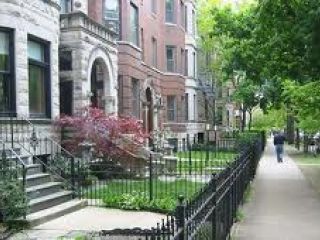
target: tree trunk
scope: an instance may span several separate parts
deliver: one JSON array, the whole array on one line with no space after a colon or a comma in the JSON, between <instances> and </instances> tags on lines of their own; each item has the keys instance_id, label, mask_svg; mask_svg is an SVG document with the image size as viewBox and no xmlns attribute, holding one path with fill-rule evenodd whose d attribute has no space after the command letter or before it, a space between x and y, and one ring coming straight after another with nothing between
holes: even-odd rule
<instances>
[{"instance_id":1,"label":"tree trunk","mask_svg":"<svg viewBox=\"0 0 320 240\"><path fill-rule=\"evenodd\" d=\"M296 128L296 142L295 140L296 145L296 149L299 150L300 150L300 132L299 128Z\"/></svg>"},{"instance_id":2,"label":"tree trunk","mask_svg":"<svg viewBox=\"0 0 320 240\"><path fill-rule=\"evenodd\" d=\"M294 131L295 133L294 127L295 123L294 125L294 116L290 113L288 111L287 120L287 138L288 144L294 144Z\"/></svg>"},{"instance_id":3,"label":"tree trunk","mask_svg":"<svg viewBox=\"0 0 320 240\"><path fill-rule=\"evenodd\" d=\"M246 108L243 108L242 113L242 118L241 131L244 132L246 125Z\"/></svg>"},{"instance_id":4,"label":"tree trunk","mask_svg":"<svg viewBox=\"0 0 320 240\"><path fill-rule=\"evenodd\" d=\"M249 115L249 132L251 130L252 124L252 110L250 110L248 111Z\"/></svg>"}]
</instances>

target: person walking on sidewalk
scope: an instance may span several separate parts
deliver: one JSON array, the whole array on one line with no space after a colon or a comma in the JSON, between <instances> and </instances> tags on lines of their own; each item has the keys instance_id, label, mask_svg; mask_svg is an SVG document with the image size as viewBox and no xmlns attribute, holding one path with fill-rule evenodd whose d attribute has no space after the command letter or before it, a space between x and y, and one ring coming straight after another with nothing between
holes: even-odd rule
<instances>
[{"instance_id":1,"label":"person walking on sidewalk","mask_svg":"<svg viewBox=\"0 0 320 240\"><path fill-rule=\"evenodd\" d=\"M285 139L285 136L280 132L276 132L274 136L274 145L276 150L277 158L278 163L284 162L283 161L283 151L284 153L283 147Z\"/></svg>"}]
</instances>

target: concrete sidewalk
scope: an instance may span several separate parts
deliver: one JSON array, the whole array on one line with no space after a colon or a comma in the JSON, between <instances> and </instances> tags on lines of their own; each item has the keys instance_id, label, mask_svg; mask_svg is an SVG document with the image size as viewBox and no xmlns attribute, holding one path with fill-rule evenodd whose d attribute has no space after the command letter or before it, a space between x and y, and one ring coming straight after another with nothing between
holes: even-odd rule
<instances>
[{"instance_id":1,"label":"concrete sidewalk","mask_svg":"<svg viewBox=\"0 0 320 240\"><path fill-rule=\"evenodd\" d=\"M277 163L272 143L269 139L266 150L259 166L256 178L253 185L253 196L250 202L244 206L245 221L237 225L233 236L235 240L320 240L320 200L315 192L310 186L295 163L286 155L282 164Z\"/></svg>"},{"instance_id":2,"label":"concrete sidewalk","mask_svg":"<svg viewBox=\"0 0 320 240\"><path fill-rule=\"evenodd\" d=\"M92 207L87 207L83 209L48 222L31 229L15 235L9 240L58 240L58 237L64 236L71 232L76 231L90 232L93 231L110 230L118 228L146 228L148 229L156 226L161 220L166 218L166 215L148 212L126 211L115 209Z\"/></svg>"}]
</instances>

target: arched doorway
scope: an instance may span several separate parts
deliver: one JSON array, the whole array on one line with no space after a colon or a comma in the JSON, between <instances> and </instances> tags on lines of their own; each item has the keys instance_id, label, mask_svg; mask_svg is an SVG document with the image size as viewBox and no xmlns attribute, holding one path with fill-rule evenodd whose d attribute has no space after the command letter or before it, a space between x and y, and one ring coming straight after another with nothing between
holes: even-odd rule
<instances>
[{"instance_id":1,"label":"arched doorway","mask_svg":"<svg viewBox=\"0 0 320 240\"><path fill-rule=\"evenodd\" d=\"M94 62L92 66L91 75L91 95L90 100L91 106L97 108L105 110L105 96L106 94L105 89L108 89L109 86L106 86L109 81L108 77L109 78L106 64L104 63L103 59L97 58Z\"/></svg>"}]
</instances>

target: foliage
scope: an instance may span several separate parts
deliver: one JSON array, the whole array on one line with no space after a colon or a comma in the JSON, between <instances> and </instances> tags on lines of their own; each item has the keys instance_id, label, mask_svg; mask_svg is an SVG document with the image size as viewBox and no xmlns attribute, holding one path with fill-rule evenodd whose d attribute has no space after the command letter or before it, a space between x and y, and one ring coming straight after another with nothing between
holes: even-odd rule
<instances>
[{"instance_id":1,"label":"foliage","mask_svg":"<svg viewBox=\"0 0 320 240\"><path fill-rule=\"evenodd\" d=\"M173 197L168 196L160 198L155 199L151 201L150 202L147 196L146 198L143 194L135 192L130 193L117 195L106 195L103 200L107 207L113 207L121 209L130 210L146 210L158 212L169 213L173 211L175 209L177 200Z\"/></svg>"},{"instance_id":2,"label":"foliage","mask_svg":"<svg viewBox=\"0 0 320 240\"><path fill-rule=\"evenodd\" d=\"M146 179L142 180L122 180L109 182L108 185L102 188L95 190L95 198L98 198L102 199L106 206L109 207L132 210L148 210L158 212L165 212L167 213L171 211L175 208L177 200L180 195L190 198L204 185L204 183L194 182L186 180L167 181L163 181L155 179L152 181L153 193L152 201L149 200L150 194L150 181ZM84 195L86 198L90 198L90 192Z\"/></svg>"},{"instance_id":3,"label":"foliage","mask_svg":"<svg viewBox=\"0 0 320 240\"><path fill-rule=\"evenodd\" d=\"M318 100L311 97L319 96L318 77L320 70L320 6L318 0L257 0L255 4L250 4L235 10L229 7L219 5L218 1L208 1L204 8L206 16L201 16L202 20L213 18L205 24L201 22L201 37L207 42L213 41L211 47L217 56L215 64L219 66L214 68L224 80L237 82L236 72L245 73L245 80L259 88L263 94L263 98L260 104L265 112L272 107L279 109L283 103L287 104L289 113L291 110L291 104L293 104L292 112L297 114L300 127L309 132L319 130L318 111L314 106L318 106ZM287 78L295 85L294 91L289 91L283 88L283 83Z\"/></svg>"},{"instance_id":4,"label":"foliage","mask_svg":"<svg viewBox=\"0 0 320 240\"><path fill-rule=\"evenodd\" d=\"M271 109L266 113L265 113L259 109L255 110L253 113L253 123L252 125L254 130L263 130L278 129L282 129L285 127L286 121L286 112L283 106L282 108L278 109Z\"/></svg>"},{"instance_id":5,"label":"foliage","mask_svg":"<svg viewBox=\"0 0 320 240\"><path fill-rule=\"evenodd\" d=\"M320 116L320 87L319 82L311 82L304 84L298 83L288 80L284 82L284 91L283 95L287 102L289 102L299 122L299 126L306 132L313 133L317 132L320 128L320 120L319 122Z\"/></svg>"},{"instance_id":6,"label":"foliage","mask_svg":"<svg viewBox=\"0 0 320 240\"><path fill-rule=\"evenodd\" d=\"M137 149L137 145L141 147L146 136L144 133L142 125L140 121L131 117L121 117L114 115L107 115L101 109L87 107L84 111L74 116L63 116L55 121L55 125L59 127L73 129L72 139L66 140L64 143L67 149L75 153L79 152L80 148L80 144L87 141L94 144L94 148L97 155L116 157L123 155L127 152L135 152ZM130 140L133 144L124 144L124 135L130 135Z\"/></svg>"},{"instance_id":7,"label":"foliage","mask_svg":"<svg viewBox=\"0 0 320 240\"><path fill-rule=\"evenodd\" d=\"M19 169L15 166L10 166L9 161L5 158L1 158L0 171L0 220L6 222L10 222L18 219L26 214L28 207L27 202L27 198L23 188L22 183L18 178L18 173Z\"/></svg>"}]
</instances>

